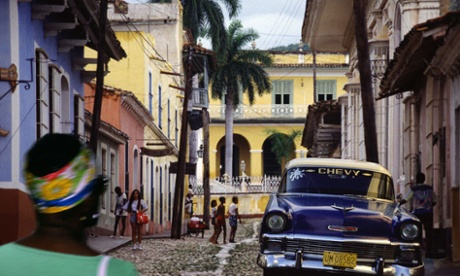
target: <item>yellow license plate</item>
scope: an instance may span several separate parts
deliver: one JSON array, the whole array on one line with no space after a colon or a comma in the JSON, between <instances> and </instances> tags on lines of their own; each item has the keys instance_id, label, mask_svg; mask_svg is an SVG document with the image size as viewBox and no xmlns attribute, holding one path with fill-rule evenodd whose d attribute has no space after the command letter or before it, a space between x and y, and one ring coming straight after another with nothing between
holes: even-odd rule
<instances>
[{"instance_id":1,"label":"yellow license plate","mask_svg":"<svg viewBox=\"0 0 460 276\"><path fill-rule=\"evenodd\" d=\"M323 255L323 265L328 266L340 267L353 268L356 266L357 260L357 254L353 253L334 252L326 251L325 251Z\"/></svg>"}]
</instances>

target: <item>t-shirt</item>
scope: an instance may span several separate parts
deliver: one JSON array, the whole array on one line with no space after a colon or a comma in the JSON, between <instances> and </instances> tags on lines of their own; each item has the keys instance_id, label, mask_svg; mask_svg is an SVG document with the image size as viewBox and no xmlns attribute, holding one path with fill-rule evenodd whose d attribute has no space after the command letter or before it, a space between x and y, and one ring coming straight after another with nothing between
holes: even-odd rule
<instances>
[{"instance_id":1,"label":"t-shirt","mask_svg":"<svg viewBox=\"0 0 460 276\"><path fill-rule=\"evenodd\" d=\"M133 200L131 207L131 212L134 212L138 211L137 206L138 208L138 200ZM143 210L147 209L147 206L144 200L141 200L140 206L141 204L141 209ZM123 207L124 210L128 210L129 202L129 200Z\"/></svg>"},{"instance_id":2,"label":"t-shirt","mask_svg":"<svg viewBox=\"0 0 460 276\"><path fill-rule=\"evenodd\" d=\"M430 185L424 184L419 184L412 187L408 195L404 198L408 201L412 200L413 208L414 213L420 213L431 212L433 204L436 202L436 195L433 189Z\"/></svg>"},{"instance_id":3,"label":"t-shirt","mask_svg":"<svg viewBox=\"0 0 460 276\"><path fill-rule=\"evenodd\" d=\"M127 212L123 209L122 208L124 204L125 200L127 200L127 197L125 193L121 193L123 194L120 196L117 195L117 209L116 207L115 215L120 216L127 216Z\"/></svg>"},{"instance_id":4,"label":"t-shirt","mask_svg":"<svg viewBox=\"0 0 460 276\"><path fill-rule=\"evenodd\" d=\"M212 207L211 210L211 215L210 213L211 217L211 218L215 218L217 213L217 207Z\"/></svg>"},{"instance_id":5,"label":"t-shirt","mask_svg":"<svg viewBox=\"0 0 460 276\"><path fill-rule=\"evenodd\" d=\"M236 216L236 211L238 207L237 206L235 203L231 203L229 207L228 213L230 214L228 215L235 216Z\"/></svg>"},{"instance_id":6,"label":"t-shirt","mask_svg":"<svg viewBox=\"0 0 460 276\"><path fill-rule=\"evenodd\" d=\"M33 248L17 244L13 242L0 246L0 275L29 276L29 275L40 276L47 276L60 275L65 276L98 275L99 267L104 256L103 255L95 256L84 256L60 253ZM139 274L132 263L115 258L110 258L107 266L106 275L125 275L130 276Z\"/></svg>"}]
</instances>

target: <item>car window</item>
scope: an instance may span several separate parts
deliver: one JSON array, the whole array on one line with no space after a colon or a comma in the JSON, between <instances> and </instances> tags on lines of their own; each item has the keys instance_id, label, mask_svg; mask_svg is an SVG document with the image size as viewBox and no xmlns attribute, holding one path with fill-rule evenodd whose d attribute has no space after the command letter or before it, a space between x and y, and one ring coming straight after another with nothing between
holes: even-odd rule
<instances>
[{"instance_id":1,"label":"car window","mask_svg":"<svg viewBox=\"0 0 460 276\"><path fill-rule=\"evenodd\" d=\"M294 167L285 172L278 192L311 193L341 195L347 194L352 195L365 196L382 199L394 200L394 190L392 180L388 175L376 172L358 169L348 168L307 167Z\"/></svg>"}]
</instances>

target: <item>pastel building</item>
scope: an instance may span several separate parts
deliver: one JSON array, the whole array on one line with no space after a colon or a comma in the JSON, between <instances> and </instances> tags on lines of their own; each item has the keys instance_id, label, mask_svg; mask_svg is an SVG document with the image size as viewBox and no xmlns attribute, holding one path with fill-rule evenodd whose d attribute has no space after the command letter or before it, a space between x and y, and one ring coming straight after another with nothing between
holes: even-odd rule
<instances>
[{"instance_id":1,"label":"pastel building","mask_svg":"<svg viewBox=\"0 0 460 276\"><path fill-rule=\"evenodd\" d=\"M48 133L71 133L85 140L84 124L85 120L83 86L85 81L94 76L93 72L86 71L84 65L95 61L84 59L84 46L96 48L100 39L97 12L99 8L98 1L81 1L73 0L51 1L24 1L8 0L0 2L0 36L3 40L0 44L0 176L0 217L8 226L0 228L0 244L16 240L31 233L35 227L34 214L22 173L25 153L37 139ZM109 25L105 36L107 57L116 61L126 56Z\"/></svg>"}]
</instances>

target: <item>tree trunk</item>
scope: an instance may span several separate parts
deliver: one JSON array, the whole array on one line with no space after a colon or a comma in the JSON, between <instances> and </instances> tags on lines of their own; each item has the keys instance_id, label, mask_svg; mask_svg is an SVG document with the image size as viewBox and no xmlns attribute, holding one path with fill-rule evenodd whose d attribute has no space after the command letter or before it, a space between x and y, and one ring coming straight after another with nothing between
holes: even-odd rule
<instances>
[{"instance_id":1,"label":"tree trunk","mask_svg":"<svg viewBox=\"0 0 460 276\"><path fill-rule=\"evenodd\" d=\"M209 177L210 177L209 164L209 114L206 108L203 108L202 117L203 115L203 137L204 143L203 141L204 146L203 151L203 188L204 192L203 215L203 219L207 227L209 227L210 213L210 188Z\"/></svg>"},{"instance_id":2,"label":"tree trunk","mask_svg":"<svg viewBox=\"0 0 460 276\"><path fill-rule=\"evenodd\" d=\"M363 105L363 112L364 134L366 153L366 157L367 161L378 163L378 150L376 128L375 110L372 86L368 39L367 36L367 24L365 16L365 12L367 3L367 0L354 0L353 4L355 23L355 31L358 59L358 66L360 74L361 94Z\"/></svg>"},{"instance_id":3,"label":"tree trunk","mask_svg":"<svg viewBox=\"0 0 460 276\"><path fill-rule=\"evenodd\" d=\"M232 175L233 169L233 91L227 89L225 105L225 162L225 172L227 175L229 180L232 181L233 173Z\"/></svg>"}]
</instances>

